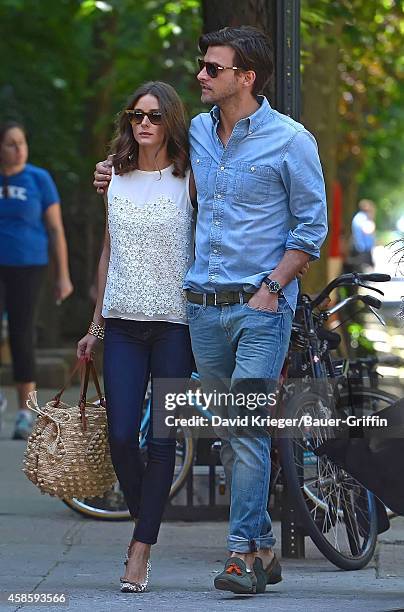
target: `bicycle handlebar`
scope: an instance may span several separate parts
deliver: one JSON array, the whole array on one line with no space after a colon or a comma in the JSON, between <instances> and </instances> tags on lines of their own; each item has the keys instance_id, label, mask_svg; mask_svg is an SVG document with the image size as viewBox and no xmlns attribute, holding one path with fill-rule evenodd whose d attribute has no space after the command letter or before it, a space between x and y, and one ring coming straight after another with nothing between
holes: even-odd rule
<instances>
[{"instance_id":1,"label":"bicycle handlebar","mask_svg":"<svg viewBox=\"0 0 404 612\"><path fill-rule=\"evenodd\" d=\"M370 273L368 274L361 274L357 275L361 278L361 280L372 282L387 282L391 280L391 276L387 274L377 273Z\"/></svg>"},{"instance_id":2,"label":"bicycle handlebar","mask_svg":"<svg viewBox=\"0 0 404 612\"><path fill-rule=\"evenodd\" d=\"M344 308L349 304L356 302L360 302L376 309L380 309L382 305L381 301L373 296L369 295L354 295L346 298L329 309L325 311L322 311L323 318L328 319L332 315Z\"/></svg>"},{"instance_id":3,"label":"bicycle handlebar","mask_svg":"<svg viewBox=\"0 0 404 612\"><path fill-rule=\"evenodd\" d=\"M344 274L336 278L327 285L314 300L311 301L311 307L314 308L318 306L324 299L328 297L330 292L337 287L342 286L350 286L359 285L364 282L387 282L391 280L391 276L387 274L371 273L367 274L353 273Z\"/></svg>"},{"instance_id":4,"label":"bicycle handlebar","mask_svg":"<svg viewBox=\"0 0 404 612\"><path fill-rule=\"evenodd\" d=\"M362 295L364 296L359 296L361 301L369 306L372 306L373 308L380 309L382 305L382 301L377 298L373 296L369 295Z\"/></svg>"}]
</instances>

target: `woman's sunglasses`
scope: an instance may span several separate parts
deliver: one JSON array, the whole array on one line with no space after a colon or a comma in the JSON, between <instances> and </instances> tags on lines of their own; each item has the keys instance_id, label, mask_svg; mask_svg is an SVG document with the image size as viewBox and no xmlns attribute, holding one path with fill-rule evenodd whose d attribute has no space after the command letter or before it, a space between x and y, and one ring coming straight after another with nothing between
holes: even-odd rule
<instances>
[{"instance_id":1,"label":"woman's sunglasses","mask_svg":"<svg viewBox=\"0 0 404 612\"><path fill-rule=\"evenodd\" d=\"M217 78L219 71L228 70L226 69L236 70L240 70L240 68L234 66L230 67L222 66L215 63L210 62L206 62L202 59L198 58L199 70L201 71L205 68L207 73L209 77L213 78Z\"/></svg>"},{"instance_id":2,"label":"woman's sunglasses","mask_svg":"<svg viewBox=\"0 0 404 612\"><path fill-rule=\"evenodd\" d=\"M158 125L162 123L162 114L158 111L152 111L148 113L138 110L128 109L124 111L128 117L130 122L138 125L142 123L146 115L151 124Z\"/></svg>"}]
</instances>

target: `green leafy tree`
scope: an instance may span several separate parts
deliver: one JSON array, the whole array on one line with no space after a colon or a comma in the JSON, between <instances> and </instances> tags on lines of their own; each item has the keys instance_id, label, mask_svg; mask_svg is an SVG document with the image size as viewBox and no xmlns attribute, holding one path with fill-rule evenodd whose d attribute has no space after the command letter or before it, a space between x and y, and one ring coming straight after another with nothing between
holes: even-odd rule
<instances>
[{"instance_id":1,"label":"green leafy tree","mask_svg":"<svg viewBox=\"0 0 404 612\"><path fill-rule=\"evenodd\" d=\"M302 121L317 135L328 187L329 205L332 205L331 188L333 181L339 180L343 187L345 224L348 229L359 197L375 198L388 188L387 183L395 185L402 180L402 156L399 152L402 141L402 77L403 63L401 50L404 25L401 1L397 0L370 0L365 3L359 0L302 0L302 15L303 51L302 55L304 112ZM315 291L326 276L324 258L318 267L313 266L313 272L306 283L308 290ZM379 206L379 220L386 219L383 206ZM388 164L394 158L398 163Z\"/></svg>"},{"instance_id":2,"label":"green leafy tree","mask_svg":"<svg viewBox=\"0 0 404 612\"><path fill-rule=\"evenodd\" d=\"M196 41L201 29L199 3L195 0L168 2L158 0L141 3L135 0L111 0L107 2L95 0L5 0L0 5L0 21L3 35L0 39L1 69L0 92L0 120L13 118L22 121L28 129L32 162L45 167L51 171L61 192L65 222L70 250L70 260L76 292L63 308L63 327L66 334L77 336L86 327L91 306L88 297L88 289L93 280L103 233L103 204L91 186L94 163L105 156L112 133L116 115L139 84L147 80L166 80L177 88L191 114L199 109L199 89L195 81L197 45ZM45 343L57 342L57 314L49 306L49 299L45 310L47 321Z\"/></svg>"}]
</instances>

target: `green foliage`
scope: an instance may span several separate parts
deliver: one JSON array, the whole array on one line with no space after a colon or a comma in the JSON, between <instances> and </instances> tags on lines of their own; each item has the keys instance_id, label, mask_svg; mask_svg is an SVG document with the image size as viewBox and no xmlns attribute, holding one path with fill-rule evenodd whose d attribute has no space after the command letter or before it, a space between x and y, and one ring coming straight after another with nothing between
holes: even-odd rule
<instances>
[{"instance_id":1,"label":"green foliage","mask_svg":"<svg viewBox=\"0 0 404 612\"><path fill-rule=\"evenodd\" d=\"M167 80L176 86L191 112L198 106L198 89L194 84L194 60L197 50L197 38L200 31L199 3L194 0L184 0L177 2L152 1L140 4L135 0L111 0L107 2L95 0L23 0L4 0L0 5L0 17L3 33L0 39L0 53L3 60L1 68L0 107L0 119L14 118L24 122L30 137L31 161L48 167L57 177L59 186L68 200L70 191L92 164L99 151L83 150L82 141L83 132L94 132L106 130L109 139L114 115L119 111L128 96L142 81L156 79ZM97 100L106 90L110 91L109 97L110 117L97 117ZM104 62L112 62L112 68L103 74ZM85 109L92 106L95 112L87 113ZM116 24L109 30L112 21Z\"/></svg>"},{"instance_id":2,"label":"green foliage","mask_svg":"<svg viewBox=\"0 0 404 612\"><path fill-rule=\"evenodd\" d=\"M128 96L143 82L149 80L166 80L175 86L191 114L200 109L200 92L195 78L196 68L197 42L201 29L199 2L195 0L162 1L114 0L3 0L0 4L0 19L2 34L0 38L1 73L0 86L0 120L13 119L21 121L27 128L30 147L30 161L46 168L53 174L61 194L70 253L70 263L76 291L64 308L64 328L69 335L77 336L87 324L89 313L88 289L93 279L103 233L103 205L91 186L94 164L105 156L111 136L116 115L123 107Z\"/></svg>"},{"instance_id":3,"label":"green foliage","mask_svg":"<svg viewBox=\"0 0 404 612\"><path fill-rule=\"evenodd\" d=\"M404 29L403 3L397 0L302 0L303 65L310 62L312 45L326 48L330 41L338 43L340 60L336 94L338 101L339 120L338 129L339 138L338 159L340 164L352 164L352 169L360 168L360 172L351 178L360 183L359 197L372 197L378 202L380 227L387 227L391 220L388 213L401 202L401 208L404 209L404 184L403 180L404 160L404 120L403 101L404 97L403 80L404 57L402 51L402 36ZM334 30L338 31L337 39L331 37Z\"/></svg>"},{"instance_id":4,"label":"green foliage","mask_svg":"<svg viewBox=\"0 0 404 612\"><path fill-rule=\"evenodd\" d=\"M350 342L351 348L355 350L355 355L358 357L375 355L376 353L373 342L367 339L365 332L365 328L362 324L357 322L353 322L347 326L348 332L350 336Z\"/></svg>"}]
</instances>

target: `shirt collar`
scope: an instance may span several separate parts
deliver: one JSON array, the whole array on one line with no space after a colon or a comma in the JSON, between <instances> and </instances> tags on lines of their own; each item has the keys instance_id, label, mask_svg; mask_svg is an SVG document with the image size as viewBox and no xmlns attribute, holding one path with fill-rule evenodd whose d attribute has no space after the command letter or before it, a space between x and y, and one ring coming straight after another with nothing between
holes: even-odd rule
<instances>
[{"instance_id":1,"label":"shirt collar","mask_svg":"<svg viewBox=\"0 0 404 612\"><path fill-rule=\"evenodd\" d=\"M260 105L258 109L251 115L239 121L249 121L249 131L250 133L256 129L263 121L272 109L266 97L262 95L257 95L257 101ZM215 126L219 122L220 118L220 109L216 104L210 111L210 115Z\"/></svg>"}]
</instances>

